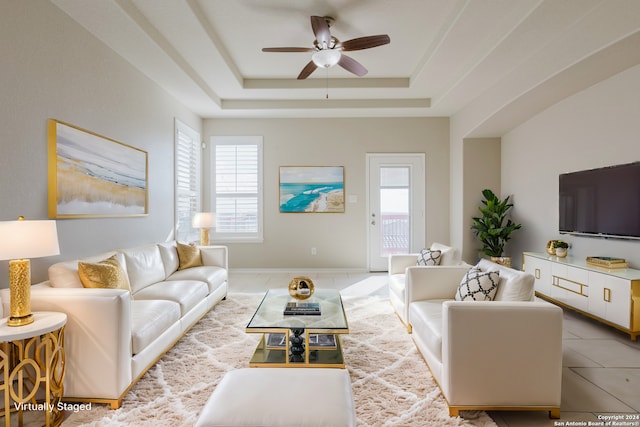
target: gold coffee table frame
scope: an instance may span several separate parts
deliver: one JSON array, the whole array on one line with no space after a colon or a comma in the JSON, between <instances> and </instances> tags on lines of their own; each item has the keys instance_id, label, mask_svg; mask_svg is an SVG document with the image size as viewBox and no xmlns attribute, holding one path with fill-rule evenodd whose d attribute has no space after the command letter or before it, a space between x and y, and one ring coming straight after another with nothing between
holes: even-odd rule
<instances>
[{"instance_id":1,"label":"gold coffee table frame","mask_svg":"<svg viewBox=\"0 0 640 427\"><path fill-rule=\"evenodd\" d=\"M303 302L320 303L321 315L283 315L285 306L288 302L295 301L289 294L287 289L270 289L266 294L246 328L246 333L262 333L263 335L249 363L250 367L292 367L345 368L340 335L349 333L347 320L340 294L337 290L316 289L312 297ZM291 339L297 331L300 337L304 337L304 348L302 360L293 362L290 358ZM326 346L313 343L311 338L324 335L334 336L335 345ZM284 334L284 345L269 345L267 334Z\"/></svg>"},{"instance_id":2,"label":"gold coffee table frame","mask_svg":"<svg viewBox=\"0 0 640 427\"><path fill-rule=\"evenodd\" d=\"M45 426L58 426L62 423L64 414L58 406L63 396L63 385L65 373L64 330L67 319L66 314L53 312L35 312L33 323L17 327L7 326L7 317L0 321L0 379L0 389L4 404L5 427L10 427L12 410L18 413L18 423L23 426L23 412L28 411L42 412ZM44 401L35 399L43 394Z\"/></svg>"}]
</instances>

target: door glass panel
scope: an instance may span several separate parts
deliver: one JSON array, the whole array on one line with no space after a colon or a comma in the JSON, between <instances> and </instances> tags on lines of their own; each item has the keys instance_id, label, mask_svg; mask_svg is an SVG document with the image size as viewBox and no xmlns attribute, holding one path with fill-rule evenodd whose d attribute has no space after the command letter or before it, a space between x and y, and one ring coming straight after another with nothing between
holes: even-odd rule
<instances>
[{"instance_id":1,"label":"door glass panel","mask_svg":"<svg viewBox=\"0 0 640 427\"><path fill-rule=\"evenodd\" d=\"M410 168L405 166L399 167L380 167L380 215L381 251L380 256L385 257L392 254L398 254L409 253L410 247Z\"/></svg>"}]
</instances>

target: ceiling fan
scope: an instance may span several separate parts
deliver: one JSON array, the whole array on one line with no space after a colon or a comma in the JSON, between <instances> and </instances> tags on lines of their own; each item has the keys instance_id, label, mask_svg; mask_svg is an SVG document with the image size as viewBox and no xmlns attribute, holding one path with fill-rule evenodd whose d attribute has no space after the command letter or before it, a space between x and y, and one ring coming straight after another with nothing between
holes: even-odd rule
<instances>
[{"instance_id":1,"label":"ceiling fan","mask_svg":"<svg viewBox=\"0 0 640 427\"><path fill-rule=\"evenodd\" d=\"M312 59L302 70L296 79L305 79L315 71L318 67L329 68L337 64L346 70L360 77L367 74L367 69L354 59L341 53L372 48L390 43L390 39L388 35L379 35L360 37L342 42L330 34L330 27L335 20L330 17L311 16L311 24L315 39L313 43L313 47L308 48L300 47L283 47L263 48L262 52L314 52Z\"/></svg>"}]
</instances>

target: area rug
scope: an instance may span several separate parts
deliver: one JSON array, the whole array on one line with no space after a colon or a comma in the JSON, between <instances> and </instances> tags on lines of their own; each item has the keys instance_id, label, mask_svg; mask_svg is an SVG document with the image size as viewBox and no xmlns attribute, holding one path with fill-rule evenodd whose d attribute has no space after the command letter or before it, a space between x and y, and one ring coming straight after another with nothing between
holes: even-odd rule
<instances>
[{"instance_id":1,"label":"area rug","mask_svg":"<svg viewBox=\"0 0 640 427\"><path fill-rule=\"evenodd\" d=\"M126 396L120 409L112 410L106 405L92 403L91 411L78 411L65 420L62 426L151 426L158 427L194 426L201 409L225 373L230 370L248 366L248 362L259 340L258 334L246 334L245 328L263 295L232 293L199 322L152 368L142 378ZM375 297L349 297L343 299L350 330L342 339L346 364L352 381L358 426L367 427L483 426L497 426L485 412L473 413L474 419L450 418L443 398L428 369L402 324L394 314L388 299Z\"/></svg>"}]
</instances>

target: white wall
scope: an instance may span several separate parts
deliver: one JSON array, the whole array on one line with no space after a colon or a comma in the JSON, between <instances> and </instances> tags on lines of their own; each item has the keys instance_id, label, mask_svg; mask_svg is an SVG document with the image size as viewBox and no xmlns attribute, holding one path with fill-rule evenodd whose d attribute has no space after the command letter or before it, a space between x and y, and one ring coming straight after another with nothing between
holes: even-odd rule
<instances>
[{"instance_id":1,"label":"white wall","mask_svg":"<svg viewBox=\"0 0 640 427\"><path fill-rule=\"evenodd\" d=\"M549 108L502 137L502 149L501 185L503 194L514 194L513 220L523 223L523 228L515 233L509 250L518 254L524 251L544 251L546 243L549 239L561 238L571 243L570 255L582 258L592 255L621 257L627 259L632 267L640 269L640 240L620 240L562 235L558 235L558 175L562 173L632 162L640 160L640 66L636 66L610 78ZM514 259L519 267L521 258Z\"/></svg>"},{"instance_id":2,"label":"white wall","mask_svg":"<svg viewBox=\"0 0 640 427\"><path fill-rule=\"evenodd\" d=\"M67 219L57 221L61 251L61 256L32 260L32 278L34 282L46 279L46 267L59 259L72 259L79 256L99 253L113 248L164 240L172 232L174 219L173 196L173 137L175 116L200 131L202 126L201 120L46 0L1 1L0 4L0 130L0 220L12 220L23 214L28 219L47 219L47 140L46 125L48 117L61 120L147 151L149 156L149 215L145 217L101 219ZM0 287L6 287L8 282L7 262L3 260L0 264Z\"/></svg>"},{"instance_id":3,"label":"white wall","mask_svg":"<svg viewBox=\"0 0 640 427\"><path fill-rule=\"evenodd\" d=\"M501 159L501 138L466 138L463 144L463 158L462 179L464 184L463 191L463 210L464 214L461 233L464 243L462 247L462 259L469 263L474 264L481 257L487 257L479 252L483 246L471 229L472 218L480 215L478 208L483 198L482 191L487 188L492 190L498 197L502 198L508 196L501 193L500 177ZM510 256L508 245L505 249L504 256Z\"/></svg>"},{"instance_id":4,"label":"white wall","mask_svg":"<svg viewBox=\"0 0 640 427\"><path fill-rule=\"evenodd\" d=\"M426 152L426 242L439 241L449 243L449 125L447 118L418 118L388 119L212 119L205 121L206 142L213 135L262 135L264 147L264 244L230 244L230 265L234 268L320 268L363 269L367 268L367 231L365 153L400 152ZM297 166L312 165L345 166L345 195L357 195L357 204L347 203L345 214L279 214L278 179L279 166ZM311 256L310 247L317 247L317 255Z\"/></svg>"}]
</instances>

